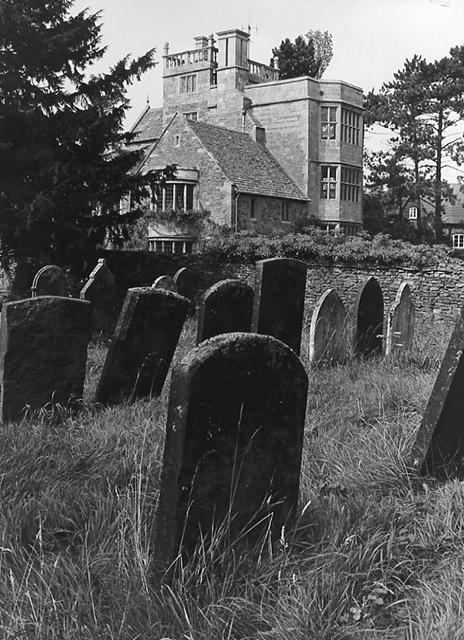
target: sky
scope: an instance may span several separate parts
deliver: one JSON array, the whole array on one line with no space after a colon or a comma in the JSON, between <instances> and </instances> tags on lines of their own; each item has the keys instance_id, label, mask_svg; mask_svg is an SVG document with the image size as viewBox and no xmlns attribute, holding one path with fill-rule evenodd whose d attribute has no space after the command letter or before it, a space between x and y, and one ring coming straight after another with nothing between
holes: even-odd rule
<instances>
[{"instance_id":1,"label":"sky","mask_svg":"<svg viewBox=\"0 0 464 640\"><path fill-rule=\"evenodd\" d=\"M360 87L367 93L372 89L378 91L383 83L393 79L393 74L404 66L405 61L417 54L431 62L448 55L451 47L464 44L464 0L235 0L226 2L212 0L75 0L73 13L88 8L91 14L101 10L102 44L108 47L105 56L93 69L95 73L106 71L119 60L129 54L135 58L156 47L155 59L160 63L130 88L128 94L132 105L127 118L127 127L131 126L145 107L148 100L152 107L162 106L162 59L164 42L169 42L169 53L176 53L195 48L194 37L234 28L246 30L251 27L250 59L268 65L274 48L286 37L292 40L312 29L331 32L333 39L333 58L323 77L329 80L342 80ZM366 135L366 145L376 147L379 142L376 138L377 133Z\"/></svg>"}]
</instances>

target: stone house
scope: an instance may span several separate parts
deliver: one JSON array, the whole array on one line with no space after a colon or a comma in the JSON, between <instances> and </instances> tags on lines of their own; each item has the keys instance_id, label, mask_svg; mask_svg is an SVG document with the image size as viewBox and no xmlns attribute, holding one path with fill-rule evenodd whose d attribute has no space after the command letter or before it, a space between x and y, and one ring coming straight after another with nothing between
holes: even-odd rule
<instances>
[{"instance_id":1,"label":"stone house","mask_svg":"<svg viewBox=\"0 0 464 640\"><path fill-rule=\"evenodd\" d=\"M443 201L442 228L443 236L448 245L456 249L464 251L464 193L461 189L462 185L459 183L449 183L455 197L455 202ZM416 225L418 216L418 205L412 198L406 205L407 217L411 224ZM421 202L421 206L426 214L433 215L434 211L434 203L426 199Z\"/></svg>"},{"instance_id":2,"label":"stone house","mask_svg":"<svg viewBox=\"0 0 464 640\"><path fill-rule=\"evenodd\" d=\"M163 106L155 109L147 106L131 130L135 135L133 144L146 150L145 158L140 167L140 171L178 164L176 180L168 184L160 196L150 229L150 248L157 251L188 252L194 245L196 230L194 225L168 220L165 214L168 210L208 211L214 222L239 230L252 229L266 234L275 229L289 229L294 219L310 216L324 229L335 230L352 235L362 228L362 169L363 127L362 90L344 82L321 80L305 77L280 81L278 69L249 60L249 34L237 29L195 38L195 49L171 54L167 43L164 48L163 89Z\"/></svg>"}]
</instances>

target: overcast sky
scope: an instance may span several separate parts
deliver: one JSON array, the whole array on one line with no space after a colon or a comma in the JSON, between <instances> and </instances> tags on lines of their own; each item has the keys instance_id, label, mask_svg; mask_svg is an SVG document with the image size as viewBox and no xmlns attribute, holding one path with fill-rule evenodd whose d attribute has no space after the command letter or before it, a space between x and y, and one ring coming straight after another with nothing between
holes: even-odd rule
<instances>
[{"instance_id":1,"label":"overcast sky","mask_svg":"<svg viewBox=\"0 0 464 640\"><path fill-rule=\"evenodd\" d=\"M96 72L104 71L127 54L137 57L155 46L158 65L128 91L132 106L126 124L131 125L145 106L148 97L151 106L162 106L162 59L164 42L169 42L171 54L194 48L194 37L233 28L252 29L250 51L250 59L268 64L274 47L287 37L291 40L313 28L332 33L334 56L323 78L343 80L360 87L366 92L372 89L378 90L383 83L392 79L394 72L402 68L406 60L418 54L431 61L447 56L451 47L464 44L464 0L234 0L226 2L214 0L75 0L73 12L87 8L93 13L102 10L102 43L108 47L107 55L95 68Z\"/></svg>"}]
</instances>

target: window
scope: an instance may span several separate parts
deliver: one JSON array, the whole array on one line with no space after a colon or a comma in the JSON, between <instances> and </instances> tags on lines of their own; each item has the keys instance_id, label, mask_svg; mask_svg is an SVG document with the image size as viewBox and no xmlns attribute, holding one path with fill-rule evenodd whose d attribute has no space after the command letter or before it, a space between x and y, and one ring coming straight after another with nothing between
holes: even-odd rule
<instances>
[{"instance_id":1,"label":"window","mask_svg":"<svg viewBox=\"0 0 464 640\"><path fill-rule=\"evenodd\" d=\"M333 166L321 166L321 199L336 199L336 177L337 167Z\"/></svg>"},{"instance_id":2,"label":"window","mask_svg":"<svg viewBox=\"0 0 464 640\"><path fill-rule=\"evenodd\" d=\"M281 213L282 221L287 222L291 221L290 220L290 213L289 202L282 202L282 211Z\"/></svg>"},{"instance_id":3,"label":"window","mask_svg":"<svg viewBox=\"0 0 464 640\"><path fill-rule=\"evenodd\" d=\"M188 113L184 113L184 116L187 120L196 121L198 120L198 113L196 112L186 112Z\"/></svg>"},{"instance_id":4,"label":"window","mask_svg":"<svg viewBox=\"0 0 464 640\"><path fill-rule=\"evenodd\" d=\"M192 253L193 247L193 240L170 240L166 239L164 240L149 240L149 251L161 253L186 254Z\"/></svg>"},{"instance_id":5,"label":"window","mask_svg":"<svg viewBox=\"0 0 464 640\"><path fill-rule=\"evenodd\" d=\"M332 139L332 140L336 139L336 123L337 107L321 107L321 138L324 140Z\"/></svg>"},{"instance_id":6,"label":"window","mask_svg":"<svg viewBox=\"0 0 464 640\"><path fill-rule=\"evenodd\" d=\"M196 74L181 76L180 79L180 93L191 93L196 91Z\"/></svg>"},{"instance_id":7,"label":"window","mask_svg":"<svg viewBox=\"0 0 464 640\"><path fill-rule=\"evenodd\" d=\"M453 234L453 247L456 248L464 248L464 234Z\"/></svg>"},{"instance_id":8,"label":"window","mask_svg":"<svg viewBox=\"0 0 464 640\"><path fill-rule=\"evenodd\" d=\"M255 199L251 199L250 204L250 218L252 219L256 219L255 203Z\"/></svg>"},{"instance_id":9,"label":"window","mask_svg":"<svg viewBox=\"0 0 464 640\"><path fill-rule=\"evenodd\" d=\"M195 185L191 183L168 183L159 191L157 198L156 208L164 211L168 211L173 209L178 210L192 210L194 207L194 191Z\"/></svg>"},{"instance_id":10,"label":"window","mask_svg":"<svg viewBox=\"0 0 464 640\"><path fill-rule=\"evenodd\" d=\"M416 207L410 207L408 213L408 219L411 220L417 220L418 216L418 208Z\"/></svg>"},{"instance_id":11,"label":"window","mask_svg":"<svg viewBox=\"0 0 464 640\"><path fill-rule=\"evenodd\" d=\"M179 147L180 146L181 138L180 134L176 134L175 137L174 141L174 145L175 147Z\"/></svg>"},{"instance_id":12,"label":"window","mask_svg":"<svg viewBox=\"0 0 464 640\"><path fill-rule=\"evenodd\" d=\"M345 167L342 167L341 172L341 200L355 202L359 202L361 185L361 171L357 169Z\"/></svg>"},{"instance_id":13,"label":"window","mask_svg":"<svg viewBox=\"0 0 464 640\"><path fill-rule=\"evenodd\" d=\"M360 114L346 108L342 108L341 119L341 135L342 141L349 144L358 145L360 144L360 128L361 118Z\"/></svg>"}]
</instances>

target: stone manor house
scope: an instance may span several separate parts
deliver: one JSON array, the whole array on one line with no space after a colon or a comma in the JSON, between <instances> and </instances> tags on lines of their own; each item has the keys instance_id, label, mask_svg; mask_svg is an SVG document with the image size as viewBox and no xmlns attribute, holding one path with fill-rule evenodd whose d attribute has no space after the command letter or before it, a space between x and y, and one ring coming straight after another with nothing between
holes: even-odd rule
<instances>
[{"instance_id":1,"label":"stone manor house","mask_svg":"<svg viewBox=\"0 0 464 640\"><path fill-rule=\"evenodd\" d=\"M362 226L363 93L361 89L341 81L318 80L308 77L279 80L279 69L249 60L249 33L234 28L208 37L195 37L195 48L177 53L170 53L166 42L163 59L163 107L146 108L131 129L135 136L133 144L146 150L139 172L175 164L178 168L175 181L168 182L160 194L149 227L149 250L162 252L189 253L194 249L196 237L195 212L207 212L213 222L238 230L254 230L265 234L276 228L289 230L293 220L312 216L322 228L354 235ZM191 215L174 221L165 213L187 211Z\"/></svg>"}]
</instances>

